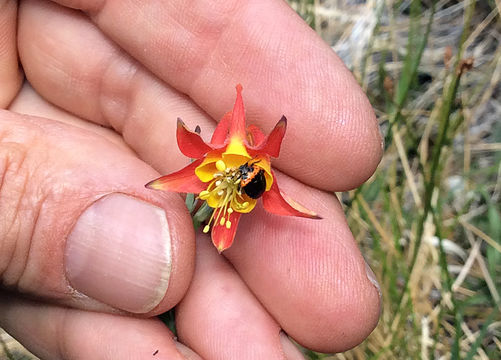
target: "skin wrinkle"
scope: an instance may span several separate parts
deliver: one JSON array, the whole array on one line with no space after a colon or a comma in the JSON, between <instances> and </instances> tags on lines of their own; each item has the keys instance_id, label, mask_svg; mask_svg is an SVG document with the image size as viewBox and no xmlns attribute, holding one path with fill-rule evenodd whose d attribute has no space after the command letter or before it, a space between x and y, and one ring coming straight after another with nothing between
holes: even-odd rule
<instances>
[{"instance_id":1,"label":"skin wrinkle","mask_svg":"<svg viewBox=\"0 0 501 360\"><path fill-rule=\"evenodd\" d=\"M5 165L0 186L0 192L9 195L0 197L5 200L1 205L5 208L5 201L7 201L7 207L12 214L12 218L2 239L2 243L13 243L14 247L8 253L10 256L1 272L2 283L9 287L17 286L26 266L26 256L24 261L18 261L21 260L17 255L19 251L18 245L28 240L28 249L30 248L31 238L24 235L22 230L34 231L34 224L23 229L20 218L23 201L27 195L27 184L30 177L27 175L21 177L19 173L24 166L27 155L26 148L17 143L9 144L4 143L0 145L3 149L7 148L7 152L5 160ZM14 204L8 202L12 200L11 194L17 194L14 198ZM11 184L16 184L13 190ZM4 248L2 245L2 253L4 253ZM21 241L17 241L20 237ZM13 161L12 157L16 158ZM1 227L4 228L4 223Z\"/></svg>"},{"instance_id":2,"label":"skin wrinkle","mask_svg":"<svg viewBox=\"0 0 501 360\"><path fill-rule=\"evenodd\" d=\"M32 241L35 237L38 227L40 214L49 194L43 190L46 186L40 186L41 192L34 193L30 192L28 184L30 180L37 176L37 169L41 168L41 163L49 163L40 158L32 167L31 162L29 167L32 170L30 174L22 177L24 180L22 186L17 192L21 194L18 198L14 211L16 219L22 219L17 222L23 231L15 236L11 236L14 240L16 246L12 253L11 259L5 270L4 277L4 282L7 286L11 286L15 285L20 291L24 291L23 279L27 276L27 282L30 283L28 267L33 250ZM15 180L8 180L6 184L12 184L17 183L22 178L18 175L22 168L28 168L26 164L26 160L29 156L28 151L24 151L22 160L17 165ZM42 131L41 127L33 126L27 118L25 122L15 124L14 128L29 128L36 133ZM34 136L28 132L24 132L30 140L43 138L40 136ZM29 147L31 152L35 149L42 147L35 141L33 145ZM26 136L17 137L14 132L13 140L18 141L22 141ZM50 177L42 176L44 183L51 183ZM43 151L36 151L38 157L42 156ZM23 246L18 248L18 244Z\"/></svg>"},{"instance_id":3,"label":"skin wrinkle","mask_svg":"<svg viewBox=\"0 0 501 360\"><path fill-rule=\"evenodd\" d=\"M56 326L55 332L56 336L56 344L55 348L60 359L69 359L71 352L67 349L71 349L71 345L68 342L68 336L66 336L72 332L67 331L71 328L71 321L69 319L70 309L63 308L62 313L58 316L55 322Z\"/></svg>"},{"instance_id":4,"label":"skin wrinkle","mask_svg":"<svg viewBox=\"0 0 501 360\"><path fill-rule=\"evenodd\" d=\"M15 282L17 285L17 289L22 292L26 292L24 291L30 288L23 286L23 280L26 275L29 279L28 266L33 253L33 240L37 231L39 223L40 214L46 199L48 195L43 195L41 198L37 199L34 211L30 211L32 208L29 203L28 205L30 213L34 213L34 217L32 221L32 225L28 228L31 228L31 233L26 236L27 241L25 247L26 250L22 251L22 254L26 254L24 257L22 264L22 268L19 273L20 274L17 278ZM27 183L26 181L25 187L27 187ZM30 281L28 278L28 283Z\"/></svg>"},{"instance_id":5,"label":"skin wrinkle","mask_svg":"<svg viewBox=\"0 0 501 360\"><path fill-rule=\"evenodd\" d=\"M133 153L129 146L125 144L121 136L111 129L100 126L96 126L94 123L82 121L81 119L61 108L49 103L36 93L29 83L25 82L20 93L12 103L9 108L10 111L27 115L42 117L48 119L53 119L54 121L70 125L73 127L82 128L108 140L112 144L120 148L125 152Z\"/></svg>"},{"instance_id":6,"label":"skin wrinkle","mask_svg":"<svg viewBox=\"0 0 501 360\"><path fill-rule=\"evenodd\" d=\"M6 253L7 253L5 249L7 244L7 239L11 238L6 236L12 232L16 218L16 211L10 211L14 214L12 220L8 221L9 225L7 227L6 231L3 232L1 238L2 240L1 242L0 253L4 256L0 259L4 259ZM6 157L3 162L4 163L2 169L1 175L0 190L0 195L5 192L5 181L7 169L9 169L8 163L9 163L8 157ZM3 275L6 269L8 269L13 257L14 252L15 254L16 243L17 242L13 242L14 249L8 252L10 255L8 260L1 262L6 264L0 269L0 278L3 279ZM2 210L2 215L4 215L8 212ZM0 196L0 198L5 199L5 196ZM2 222L2 229L4 228L3 221ZM0 204L0 208L3 207L1 202ZM18 200L17 204L20 202ZM16 204L16 209L18 206ZM4 281L2 279L2 284ZM12 245L12 242L9 243Z\"/></svg>"},{"instance_id":7,"label":"skin wrinkle","mask_svg":"<svg viewBox=\"0 0 501 360\"><path fill-rule=\"evenodd\" d=\"M39 56L43 56L47 59L38 59L45 65L45 71L54 73L52 75L44 80L48 83L49 87L56 86L62 86L53 80L51 79L59 78L63 78L62 74L70 78L74 74L71 72L65 72L65 68L50 50L59 48L63 42L57 42L53 37L47 36L45 37L40 37L36 42L23 42L23 44L30 44L28 45L19 47L19 55L24 66L24 72L29 81L33 70L30 66L25 65L23 59L25 53L35 53ZM22 17L24 7L22 5L19 10L20 17ZM32 82L35 88L40 83L36 82ZM18 36L22 38L22 32L19 32ZM65 92L59 95L64 96ZM19 28L23 29L26 27L21 27Z\"/></svg>"},{"instance_id":8,"label":"skin wrinkle","mask_svg":"<svg viewBox=\"0 0 501 360\"><path fill-rule=\"evenodd\" d=\"M99 77L98 90L99 109L103 120L119 133L123 133L123 129L127 126L127 122L135 118L132 115L135 108L134 104L137 94L131 90L135 88L136 77L139 71L137 66L131 62L128 62L120 56L121 54L113 53L106 62ZM113 88L110 84L116 84L115 89L129 89L116 96L113 91Z\"/></svg>"},{"instance_id":9,"label":"skin wrinkle","mask_svg":"<svg viewBox=\"0 0 501 360\"><path fill-rule=\"evenodd\" d=\"M160 110L163 104L159 97L155 98L155 89L149 89L145 92L141 91L145 77L136 72L135 77L135 84L138 86L129 88L126 96L131 98L130 102L138 106L132 106L129 115L124 119L122 136L126 142L136 149L140 157L144 157L146 150L152 143L141 140L147 138L149 134L154 134L154 131L147 132L152 119L157 117L149 112L148 108L156 108ZM162 146L168 145L173 147L176 142L174 131L167 131L155 135L159 136L157 142ZM159 85L157 93L166 93L165 88ZM145 102L152 103L151 107L144 106ZM143 134L142 138L139 142L138 134ZM180 154L176 155L183 159ZM158 107L154 105L160 103ZM159 170L163 169L160 166Z\"/></svg>"},{"instance_id":10,"label":"skin wrinkle","mask_svg":"<svg viewBox=\"0 0 501 360\"><path fill-rule=\"evenodd\" d=\"M86 0L58 0L60 1L53 1L60 4L73 9L80 10L90 16L94 15L93 14L101 12L103 7L106 5L106 0L94 0L90 1Z\"/></svg>"}]
</instances>

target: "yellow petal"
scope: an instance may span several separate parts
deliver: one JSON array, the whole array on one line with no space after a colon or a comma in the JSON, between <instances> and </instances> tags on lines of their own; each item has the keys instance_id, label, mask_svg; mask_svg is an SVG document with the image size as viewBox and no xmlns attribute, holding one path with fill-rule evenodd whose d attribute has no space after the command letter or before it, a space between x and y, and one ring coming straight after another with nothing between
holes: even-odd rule
<instances>
[{"instance_id":1,"label":"yellow petal","mask_svg":"<svg viewBox=\"0 0 501 360\"><path fill-rule=\"evenodd\" d=\"M223 154L223 158L226 165L229 168L237 169L242 165L252 159L249 157L244 156L235 154Z\"/></svg>"},{"instance_id":2,"label":"yellow petal","mask_svg":"<svg viewBox=\"0 0 501 360\"><path fill-rule=\"evenodd\" d=\"M203 182L211 182L214 178L214 173L218 172L216 166L216 162L222 159L222 153L219 149L215 151L212 151L208 153L199 166L195 168L195 173L198 178Z\"/></svg>"}]
</instances>

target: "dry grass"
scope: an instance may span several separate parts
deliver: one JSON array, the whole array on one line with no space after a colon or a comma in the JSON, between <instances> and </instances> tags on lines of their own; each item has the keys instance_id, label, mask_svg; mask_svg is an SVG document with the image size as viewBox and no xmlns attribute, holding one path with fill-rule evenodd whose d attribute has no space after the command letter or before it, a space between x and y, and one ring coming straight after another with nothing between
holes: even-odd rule
<instances>
[{"instance_id":1,"label":"dry grass","mask_svg":"<svg viewBox=\"0 0 501 360\"><path fill-rule=\"evenodd\" d=\"M295 9L329 42L353 72L369 96L376 110L386 142L385 155L375 175L360 189L340 195L353 233L382 285L383 311L379 325L363 344L345 354L327 355L304 351L310 359L501 359L501 301L501 216L500 211L501 175L501 0L468 1L454 0L429 1L363 0L290 0ZM466 60L473 60L472 68Z\"/></svg>"},{"instance_id":2,"label":"dry grass","mask_svg":"<svg viewBox=\"0 0 501 360\"><path fill-rule=\"evenodd\" d=\"M33 360L37 358L32 355L21 345L14 339L6 333L0 328L0 359L5 360L9 360L13 359L18 360Z\"/></svg>"},{"instance_id":3,"label":"dry grass","mask_svg":"<svg viewBox=\"0 0 501 360\"><path fill-rule=\"evenodd\" d=\"M351 229L383 287L383 311L379 325L365 342L351 351L338 355L307 354L313 359L441 359L501 359L501 301L501 218L500 211L501 171L501 32L501 1L422 1L348 1L325 0L293 2L296 8L342 57L367 92L376 110L386 141L385 155L375 175L362 188L342 195Z\"/></svg>"}]
</instances>

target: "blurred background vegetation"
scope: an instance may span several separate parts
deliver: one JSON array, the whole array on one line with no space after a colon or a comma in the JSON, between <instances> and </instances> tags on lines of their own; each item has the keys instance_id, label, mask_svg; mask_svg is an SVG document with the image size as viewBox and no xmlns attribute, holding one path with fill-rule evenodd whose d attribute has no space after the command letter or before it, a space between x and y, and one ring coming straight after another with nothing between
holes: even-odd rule
<instances>
[{"instance_id":1,"label":"blurred background vegetation","mask_svg":"<svg viewBox=\"0 0 501 360\"><path fill-rule=\"evenodd\" d=\"M383 310L379 325L363 344L345 354L327 355L304 351L312 359L501 359L500 287L501 283L501 166L501 0L470 1L450 0L320 0L290 1L291 5L333 48L352 71L372 102L385 138L385 155L375 175L359 189L339 195L352 230L365 256L375 272L383 290Z\"/></svg>"},{"instance_id":2,"label":"blurred background vegetation","mask_svg":"<svg viewBox=\"0 0 501 360\"><path fill-rule=\"evenodd\" d=\"M329 43L352 71L373 104L385 138L385 155L375 175L359 189L338 195L343 204L351 228L364 254L377 276L383 291L383 309L379 325L365 342L347 353L332 355L303 351L308 359L501 359L501 209L501 0L288 0L294 9ZM4 333L0 335L0 359L34 359Z\"/></svg>"}]
</instances>

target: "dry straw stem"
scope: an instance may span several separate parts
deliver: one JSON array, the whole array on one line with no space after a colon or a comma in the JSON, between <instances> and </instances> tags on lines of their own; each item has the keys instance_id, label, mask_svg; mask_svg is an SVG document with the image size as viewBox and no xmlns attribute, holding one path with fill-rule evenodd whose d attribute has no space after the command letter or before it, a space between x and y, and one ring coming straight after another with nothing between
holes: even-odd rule
<instances>
[{"instance_id":1,"label":"dry straw stem","mask_svg":"<svg viewBox=\"0 0 501 360\"><path fill-rule=\"evenodd\" d=\"M9 335L0 329L0 359L4 360L19 360L21 359L26 360L37 359L32 355L21 345L16 341Z\"/></svg>"},{"instance_id":2,"label":"dry straw stem","mask_svg":"<svg viewBox=\"0 0 501 360\"><path fill-rule=\"evenodd\" d=\"M493 280L489 273L487 268L483 257L476 254L476 259L481 270L483 276L494 300L500 310L501 308L500 297ZM472 234L475 227L472 226L466 227L465 224L462 225L465 226L467 238L471 245L474 246L474 239ZM475 229L484 235L479 229Z\"/></svg>"}]
</instances>

